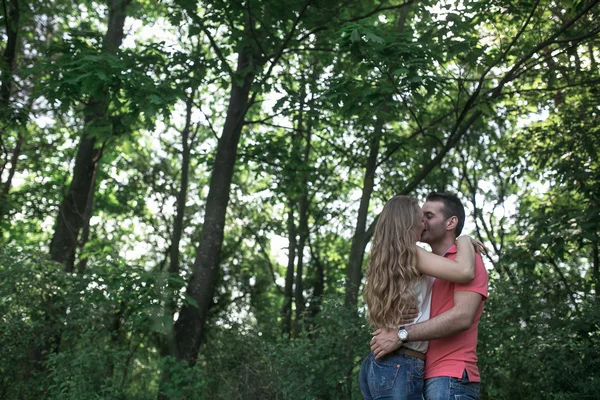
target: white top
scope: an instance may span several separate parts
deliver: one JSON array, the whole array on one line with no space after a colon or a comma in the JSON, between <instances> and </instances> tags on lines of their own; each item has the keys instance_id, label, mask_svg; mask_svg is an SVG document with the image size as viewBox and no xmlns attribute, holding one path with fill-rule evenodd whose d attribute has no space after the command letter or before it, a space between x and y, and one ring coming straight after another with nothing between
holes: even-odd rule
<instances>
[{"instance_id":1,"label":"white top","mask_svg":"<svg viewBox=\"0 0 600 400\"><path fill-rule=\"evenodd\" d=\"M418 307L419 311L418 315L412 323L406 325L406 326L425 321L430 319L431 296L432 292L432 286L435 278L426 275L422 275L415 288L417 296ZM413 350L425 353L428 347L428 341L418 341L416 342L409 342L403 345Z\"/></svg>"}]
</instances>

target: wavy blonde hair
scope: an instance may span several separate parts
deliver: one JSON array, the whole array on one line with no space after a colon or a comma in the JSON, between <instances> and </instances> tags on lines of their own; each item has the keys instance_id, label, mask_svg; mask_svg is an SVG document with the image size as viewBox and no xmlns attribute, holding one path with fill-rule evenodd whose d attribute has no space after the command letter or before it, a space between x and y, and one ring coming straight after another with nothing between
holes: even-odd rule
<instances>
[{"instance_id":1,"label":"wavy blonde hair","mask_svg":"<svg viewBox=\"0 0 600 400\"><path fill-rule=\"evenodd\" d=\"M368 320L375 328L397 327L404 311L416 301L415 287L421 275L417 268L416 230L419 223L419 206L417 200L411 197L403 196L395 196L386 203L379 217L374 233L370 255L367 268L367 278L363 296L368 308Z\"/></svg>"}]
</instances>

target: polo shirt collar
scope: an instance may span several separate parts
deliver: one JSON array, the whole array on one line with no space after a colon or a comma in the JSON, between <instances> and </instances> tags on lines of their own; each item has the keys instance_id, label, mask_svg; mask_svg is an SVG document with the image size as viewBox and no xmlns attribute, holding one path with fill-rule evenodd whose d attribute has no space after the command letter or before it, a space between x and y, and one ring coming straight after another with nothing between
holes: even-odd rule
<instances>
[{"instance_id":1,"label":"polo shirt collar","mask_svg":"<svg viewBox=\"0 0 600 400\"><path fill-rule=\"evenodd\" d=\"M453 244L442 256L450 255L452 254L456 254L457 252L457 248L456 244Z\"/></svg>"}]
</instances>

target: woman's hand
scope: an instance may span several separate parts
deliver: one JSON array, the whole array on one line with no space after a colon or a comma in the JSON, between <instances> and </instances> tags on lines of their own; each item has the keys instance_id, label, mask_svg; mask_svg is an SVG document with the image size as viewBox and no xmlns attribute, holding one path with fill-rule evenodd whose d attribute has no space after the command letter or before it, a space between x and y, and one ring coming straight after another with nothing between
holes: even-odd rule
<instances>
[{"instance_id":1,"label":"woman's hand","mask_svg":"<svg viewBox=\"0 0 600 400\"><path fill-rule=\"evenodd\" d=\"M463 238L468 238L473 246L475 251L479 254L485 255L486 253L487 255L486 250L484 244L480 241L469 236L465 235L458 238L456 239Z\"/></svg>"}]
</instances>

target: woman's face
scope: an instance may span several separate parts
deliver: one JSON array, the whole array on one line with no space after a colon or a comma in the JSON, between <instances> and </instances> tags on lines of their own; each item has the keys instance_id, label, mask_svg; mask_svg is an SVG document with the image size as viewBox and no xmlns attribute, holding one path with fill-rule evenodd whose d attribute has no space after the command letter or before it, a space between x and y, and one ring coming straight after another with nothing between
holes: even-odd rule
<instances>
[{"instance_id":1,"label":"woman's face","mask_svg":"<svg viewBox=\"0 0 600 400\"><path fill-rule=\"evenodd\" d=\"M421 236L424 229L424 215L422 210L421 207L418 207L417 214L417 224L415 228L416 241L420 241L421 240Z\"/></svg>"}]
</instances>

